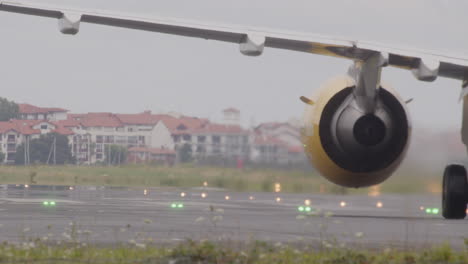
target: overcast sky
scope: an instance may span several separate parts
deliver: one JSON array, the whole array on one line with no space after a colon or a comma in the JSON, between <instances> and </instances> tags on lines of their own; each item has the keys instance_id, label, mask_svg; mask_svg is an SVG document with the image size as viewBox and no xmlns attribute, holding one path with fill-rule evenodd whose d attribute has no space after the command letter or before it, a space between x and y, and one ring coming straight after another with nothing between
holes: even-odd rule
<instances>
[{"instance_id":1,"label":"overcast sky","mask_svg":"<svg viewBox=\"0 0 468 264\"><path fill-rule=\"evenodd\" d=\"M2 89L0 95L18 102L25 102L41 106L54 106L67 108L73 112L87 112L94 111L128 113L149 110L156 112L178 111L189 115L219 119L221 109L235 107L241 110L244 124L293 118L301 118L304 105L297 99L302 95L309 95L329 78L345 73L350 61L296 52L267 49L262 57L254 58L241 56L236 45L139 31L86 24L82 24L78 36L66 36L58 33L57 20L14 14L0 13L0 79ZM172 0L168 1L148 0L49 0L34 2L49 3L67 7L96 8L149 16L154 15L203 21L256 26L360 39L432 50L468 57L468 35L466 31L466 19L467 1L403 0L384 1L366 0L335 0L323 1L301 0L244 0L230 1L208 0ZM415 80L409 72L396 69L385 68L382 79L391 84L406 98L416 98L409 107L416 126L424 125L436 129L460 126L461 106L458 101L461 83L453 80L440 79L433 83L424 83Z\"/></svg>"}]
</instances>

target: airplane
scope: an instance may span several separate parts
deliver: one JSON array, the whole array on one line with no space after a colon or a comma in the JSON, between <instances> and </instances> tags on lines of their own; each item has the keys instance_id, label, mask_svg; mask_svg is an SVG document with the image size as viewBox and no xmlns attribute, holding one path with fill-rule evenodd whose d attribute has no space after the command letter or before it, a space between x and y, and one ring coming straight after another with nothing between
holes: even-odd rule
<instances>
[{"instance_id":1,"label":"airplane","mask_svg":"<svg viewBox=\"0 0 468 264\"><path fill-rule=\"evenodd\" d=\"M325 178L338 185L355 188L372 186L385 181L399 166L406 154L411 135L411 124L406 105L410 100L404 101L395 90L381 83L381 72L384 67L395 67L411 71L417 80L428 82L435 81L439 76L460 80L462 89L460 98L463 102L463 111L461 135L463 143L468 147L468 59L440 54L431 51L417 50L374 43L299 33L230 25L206 24L195 21L187 21L168 18L145 18L103 11L71 9L45 5L0 1L0 11L58 19L60 33L74 35L78 33L82 22L109 26L227 42L238 44L241 53L248 56L260 56L266 47L343 58L352 62L347 73L343 76L332 79L324 85L311 98L303 97L299 98L306 104L306 121L301 132L305 150L312 164ZM451 164L446 167L443 176L442 205L442 216L447 219L462 219L466 217L468 194L467 170L463 165Z\"/></svg>"}]
</instances>

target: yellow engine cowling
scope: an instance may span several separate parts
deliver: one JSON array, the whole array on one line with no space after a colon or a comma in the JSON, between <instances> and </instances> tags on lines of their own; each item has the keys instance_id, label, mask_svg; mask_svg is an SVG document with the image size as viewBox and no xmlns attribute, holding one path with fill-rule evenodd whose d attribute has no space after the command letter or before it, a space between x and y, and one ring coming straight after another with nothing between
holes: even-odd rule
<instances>
[{"instance_id":1,"label":"yellow engine cowling","mask_svg":"<svg viewBox=\"0 0 468 264\"><path fill-rule=\"evenodd\" d=\"M335 132L340 126L335 123L342 119L347 118L345 114L341 114L345 100L350 98L354 85L354 80L347 76L342 76L329 81L311 97L304 116L304 126L302 130L302 138L306 152L311 162L317 171L330 181L341 186L358 188L376 185L386 180L398 167L405 156L410 139L411 127L405 104L393 89L382 86L379 90L378 100L381 107L378 114L388 121L381 122L377 128L381 127L387 130L382 132L382 136L378 139L380 143L375 146L360 146L348 148L346 142L348 138L359 137L359 131L356 132L358 121L353 124L355 130L351 129ZM344 121L349 123L349 119Z\"/></svg>"}]
</instances>

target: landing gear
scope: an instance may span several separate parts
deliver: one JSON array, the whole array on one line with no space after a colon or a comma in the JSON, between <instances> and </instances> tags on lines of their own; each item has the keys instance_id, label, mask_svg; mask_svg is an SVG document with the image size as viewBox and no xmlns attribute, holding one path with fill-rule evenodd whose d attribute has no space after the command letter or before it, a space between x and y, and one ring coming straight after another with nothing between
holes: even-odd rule
<instances>
[{"instance_id":1,"label":"landing gear","mask_svg":"<svg viewBox=\"0 0 468 264\"><path fill-rule=\"evenodd\" d=\"M467 196L468 187L467 176L467 172L464 166L458 165L450 165L445 168L443 179L442 204L442 214L444 218L449 219L463 219L466 217L467 201L468 203Z\"/></svg>"}]
</instances>

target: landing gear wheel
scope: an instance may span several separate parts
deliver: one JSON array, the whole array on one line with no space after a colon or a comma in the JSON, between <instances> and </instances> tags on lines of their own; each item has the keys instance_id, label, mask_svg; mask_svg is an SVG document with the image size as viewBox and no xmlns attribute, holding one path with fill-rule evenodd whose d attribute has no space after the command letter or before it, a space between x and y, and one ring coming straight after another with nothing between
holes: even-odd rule
<instances>
[{"instance_id":1,"label":"landing gear wheel","mask_svg":"<svg viewBox=\"0 0 468 264\"><path fill-rule=\"evenodd\" d=\"M449 219L463 219L466 217L467 201L467 197L466 193L468 188L467 176L467 172L464 166L458 165L450 165L445 168L443 179L442 204L442 214L444 218Z\"/></svg>"}]
</instances>

